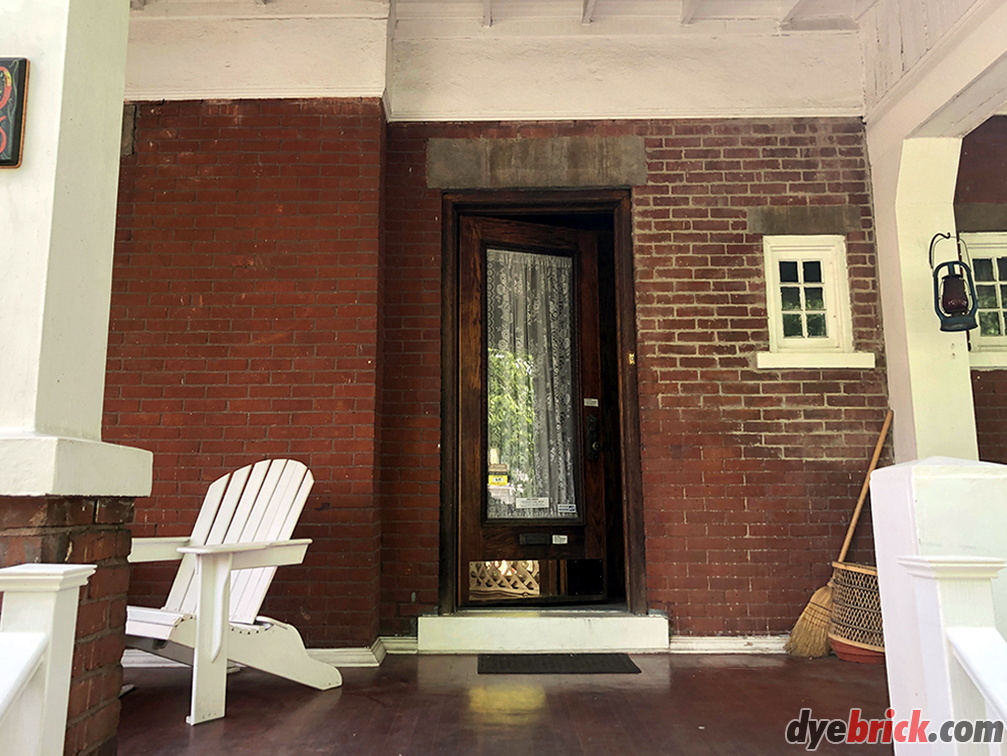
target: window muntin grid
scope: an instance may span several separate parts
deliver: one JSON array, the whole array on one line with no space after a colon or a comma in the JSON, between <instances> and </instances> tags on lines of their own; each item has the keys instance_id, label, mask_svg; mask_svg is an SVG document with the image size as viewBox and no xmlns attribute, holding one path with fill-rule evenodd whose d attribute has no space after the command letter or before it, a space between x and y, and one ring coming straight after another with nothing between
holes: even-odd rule
<instances>
[{"instance_id":1,"label":"window muntin grid","mask_svg":"<svg viewBox=\"0 0 1007 756\"><path fill-rule=\"evenodd\" d=\"M822 260L804 259L802 260L779 260L778 265L782 333L784 339L801 338L828 338L828 318Z\"/></svg>"},{"instance_id":2,"label":"window muntin grid","mask_svg":"<svg viewBox=\"0 0 1007 756\"><path fill-rule=\"evenodd\" d=\"M1007 289L1000 288L1007 286L1007 232L962 232L960 238L967 251L965 260L971 267L976 286L978 327L968 332L969 349L973 366L984 367L1007 367Z\"/></svg>"},{"instance_id":3,"label":"window muntin grid","mask_svg":"<svg viewBox=\"0 0 1007 756\"><path fill-rule=\"evenodd\" d=\"M853 354L852 319L847 274L845 238L841 235L768 235L763 237L766 278L767 311L769 330L769 353Z\"/></svg>"},{"instance_id":4,"label":"window muntin grid","mask_svg":"<svg viewBox=\"0 0 1007 756\"><path fill-rule=\"evenodd\" d=\"M1007 256L973 258L973 271L976 285L979 331L980 337L1000 337L1007 334Z\"/></svg>"}]
</instances>

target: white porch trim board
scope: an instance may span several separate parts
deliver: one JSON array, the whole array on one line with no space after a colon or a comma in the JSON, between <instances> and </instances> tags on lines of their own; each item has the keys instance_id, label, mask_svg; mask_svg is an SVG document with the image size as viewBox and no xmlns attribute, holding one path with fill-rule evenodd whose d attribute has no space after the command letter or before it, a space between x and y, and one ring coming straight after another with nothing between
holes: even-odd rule
<instances>
[{"instance_id":1,"label":"white porch trim board","mask_svg":"<svg viewBox=\"0 0 1007 756\"><path fill-rule=\"evenodd\" d=\"M673 636L665 647L653 651L677 654L783 654L787 635L768 636ZM309 656L341 668L368 668L380 666L387 655L420 654L417 636L381 636L369 647L308 649ZM122 661L124 668L160 668L181 666L185 665L135 649L127 649Z\"/></svg>"},{"instance_id":2,"label":"white porch trim board","mask_svg":"<svg viewBox=\"0 0 1007 756\"><path fill-rule=\"evenodd\" d=\"M675 654L785 654L784 647L790 635L775 635L771 636L676 636L669 639L669 652Z\"/></svg>"}]
</instances>

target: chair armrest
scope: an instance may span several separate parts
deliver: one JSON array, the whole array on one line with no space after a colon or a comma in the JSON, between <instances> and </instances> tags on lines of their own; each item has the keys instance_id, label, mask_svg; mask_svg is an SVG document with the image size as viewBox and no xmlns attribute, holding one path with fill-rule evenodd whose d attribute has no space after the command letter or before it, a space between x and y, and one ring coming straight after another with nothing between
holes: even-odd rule
<instances>
[{"instance_id":1,"label":"chair armrest","mask_svg":"<svg viewBox=\"0 0 1007 756\"><path fill-rule=\"evenodd\" d=\"M128 563L136 563L180 560L179 547L185 547L191 539L187 537L165 537L133 538L132 543L132 548L128 558Z\"/></svg>"},{"instance_id":2,"label":"chair armrest","mask_svg":"<svg viewBox=\"0 0 1007 756\"><path fill-rule=\"evenodd\" d=\"M190 546L179 547L178 551L183 554L194 554L197 559L228 554L231 558L231 569L235 570L261 567L297 564L302 562L311 539L293 539L295 540Z\"/></svg>"}]
</instances>

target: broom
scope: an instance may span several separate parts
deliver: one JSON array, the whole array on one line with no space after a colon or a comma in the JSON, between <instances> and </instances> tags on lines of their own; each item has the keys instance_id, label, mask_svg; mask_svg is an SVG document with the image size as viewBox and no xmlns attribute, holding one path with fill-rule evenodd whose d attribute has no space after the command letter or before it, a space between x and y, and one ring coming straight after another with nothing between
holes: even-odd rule
<instances>
[{"instance_id":1,"label":"broom","mask_svg":"<svg viewBox=\"0 0 1007 756\"><path fill-rule=\"evenodd\" d=\"M828 628L833 602L831 582L815 591L796 623L785 646L785 650L788 654L805 657L822 657L829 653ZM877 442L837 561L844 561L852 539L869 487L869 479L877 464L893 418L893 412L889 409Z\"/></svg>"}]
</instances>

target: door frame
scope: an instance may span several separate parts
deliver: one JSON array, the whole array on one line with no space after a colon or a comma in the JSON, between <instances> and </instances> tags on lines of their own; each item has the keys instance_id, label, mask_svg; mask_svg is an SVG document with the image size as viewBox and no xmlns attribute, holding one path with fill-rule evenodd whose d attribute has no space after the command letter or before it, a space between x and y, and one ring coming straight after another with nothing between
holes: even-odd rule
<instances>
[{"instance_id":1,"label":"door frame","mask_svg":"<svg viewBox=\"0 0 1007 756\"><path fill-rule=\"evenodd\" d=\"M441 498L439 576L439 608L443 615L457 610L459 538L458 516L460 461L458 342L459 273L458 220L464 215L522 216L568 214L612 215L613 227L618 358L618 385L621 441L620 448L626 600L629 611L640 616L647 613L642 480L640 449L639 398L637 381L635 299L633 264L631 190L627 189L594 190L479 190L447 192L442 197L442 351Z\"/></svg>"}]
</instances>

